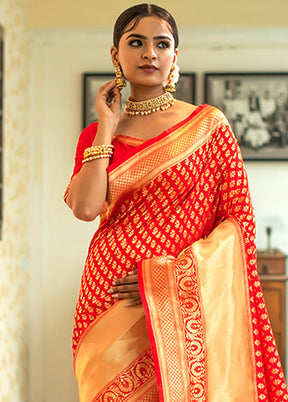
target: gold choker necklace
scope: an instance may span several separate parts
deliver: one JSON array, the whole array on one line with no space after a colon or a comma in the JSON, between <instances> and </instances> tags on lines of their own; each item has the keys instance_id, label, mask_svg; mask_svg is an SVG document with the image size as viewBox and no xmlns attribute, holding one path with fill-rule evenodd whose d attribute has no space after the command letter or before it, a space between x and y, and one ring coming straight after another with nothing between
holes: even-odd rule
<instances>
[{"instance_id":1,"label":"gold choker necklace","mask_svg":"<svg viewBox=\"0 0 288 402\"><path fill-rule=\"evenodd\" d=\"M143 115L141 116L147 115L160 110L165 111L176 102L172 94L166 91L165 93L155 98L138 102L131 101L128 97L126 104L125 113L131 116L138 115Z\"/></svg>"}]
</instances>

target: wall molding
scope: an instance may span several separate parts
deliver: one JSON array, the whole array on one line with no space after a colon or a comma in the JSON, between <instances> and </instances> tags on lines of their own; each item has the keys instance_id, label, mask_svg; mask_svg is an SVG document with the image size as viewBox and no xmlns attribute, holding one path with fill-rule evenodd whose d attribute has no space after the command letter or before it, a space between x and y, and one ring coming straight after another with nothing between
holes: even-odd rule
<instances>
[{"instance_id":1,"label":"wall molding","mask_svg":"<svg viewBox=\"0 0 288 402\"><path fill-rule=\"evenodd\" d=\"M189 47L211 49L217 50L222 49L229 49L252 48L256 46L262 48L272 48L270 47L284 48L288 47L288 28L258 28L213 27L183 27L179 28L180 46L180 50ZM33 44L45 45L68 44L79 45L83 44L88 45L93 45L97 47L108 47L112 45L112 29L108 28L93 28L73 29L75 28L49 29L34 29L30 30L30 42Z\"/></svg>"}]
</instances>

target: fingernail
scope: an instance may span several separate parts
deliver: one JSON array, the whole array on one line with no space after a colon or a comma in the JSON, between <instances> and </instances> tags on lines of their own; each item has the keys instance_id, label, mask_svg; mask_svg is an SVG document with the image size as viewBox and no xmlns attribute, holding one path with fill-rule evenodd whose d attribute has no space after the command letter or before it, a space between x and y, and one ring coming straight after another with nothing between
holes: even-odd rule
<instances>
[{"instance_id":1,"label":"fingernail","mask_svg":"<svg viewBox=\"0 0 288 402\"><path fill-rule=\"evenodd\" d=\"M133 275L134 273L134 271L130 271L129 270L128 275Z\"/></svg>"},{"instance_id":2,"label":"fingernail","mask_svg":"<svg viewBox=\"0 0 288 402\"><path fill-rule=\"evenodd\" d=\"M112 297L114 298L118 298L120 296L117 294L113 294Z\"/></svg>"},{"instance_id":3,"label":"fingernail","mask_svg":"<svg viewBox=\"0 0 288 402\"><path fill-rule=\"evenodd\" d=\"M112 283L113 286L116 286L116 282L114 280Z\"/></svg>"},{"instance_id":4,"label":"fingernail","mask_svg":"<svg viewBox=\"0 0 288 402\"><path fill-rule=\"evenodd\" d=\"M109 294L114 293L114 290L113 289L109 289L108 292Z\"/></svg>"},{"instance_id":5,"label":"fingernail","mask_svg":"<svg viewBox=\"0 0 288 402\"><path fill-rule=\"evenodd\" d=\"M132 304L133 303L129 302L124 305L127 307L132 306Z\"/></svg>"}]
</instances>

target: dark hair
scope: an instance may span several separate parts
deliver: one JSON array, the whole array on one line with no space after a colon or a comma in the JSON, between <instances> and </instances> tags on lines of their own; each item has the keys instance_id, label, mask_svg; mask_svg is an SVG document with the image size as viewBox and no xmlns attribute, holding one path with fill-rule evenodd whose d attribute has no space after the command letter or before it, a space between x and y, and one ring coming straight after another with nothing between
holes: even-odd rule
<instances>
[{"instance_id":1,"label":"dark hair","mask_svg":"<svg viewBox=\"0 0 288 402\"><path fill-rule=\"evenodd\" d=\"M125 29L131 21L135 21L133 25L129 30L133 29L139 22L143 18L149 16L156 16L166 21L170 25L172 34L175 42L175 48L177 48L179 43L178 31L176 23L174 19L170 13L166 10L156 5L152 4L143 3L143 4L136 5L129 8L122 12L116 21L114 28L113 39L113 43L116 48L118 48L119 42L122 35L126 32Z\"/></svg>"}]
</instances>

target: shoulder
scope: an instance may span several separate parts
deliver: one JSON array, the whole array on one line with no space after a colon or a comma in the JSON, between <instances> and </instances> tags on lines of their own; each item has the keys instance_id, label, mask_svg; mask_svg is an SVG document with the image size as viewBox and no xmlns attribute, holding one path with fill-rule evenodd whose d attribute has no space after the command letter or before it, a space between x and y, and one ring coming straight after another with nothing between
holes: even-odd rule
<instances>
[{"instance_id":1,"label":"shoulder","mask_svg":"<svg viewBox=\"0 0 288 402\"><path fill-rule=\"evenodd\" d=\"M187 102L179 100L176 100L173 108L180 112L181 113L186 114L193 113L193 111L197 109L197 106L193 104L191 104Z\"/></svg>"},{"instance_id":2,"label":"shoulder","mask_svg":"<svg viewBox=\"0 0 288 402\"><path fill-rule=\"evenodd\" d=\"M99 122L94 122L84 128L81 133L80 136L81 137L92 137L96 135L97 130Z\"/></svg>"},{"instance_id":3,"label":"shoulder","mask_svg":"<svg viewBox=\"0 0 288 402\"><path fill-rule=\"evenodd\" d=\"M96 122L92 123L83 129L79 137L78 144L78 146L84 144L88 146L91 146L88 144L92 144L96 135L99 122Z\"/></svg>"},{"instance_id":4,"label":"shoulder","mask_svg":"<svg viewBox=\"0 0 288 402\"><path fill-rule=\"evenodd\" d=\"M75 158L75 162L74 169L72 177L81 170L83 157L84 150L92 145L94 139L97 131L98 123L97 121L97 123L93 123L83 129L80 135L77 146L76 151Z\"/></svg>"},{"instance_id":5,"label":"shoulder","mask_svg":"<svg viewBox=\"0 0 288 402\"><path fill-rule=\"evenodd\" d=\"M212 124L217 124L221 123L228 124L228 120L224 113L221 110L214 106L208 104L196 105L192 104L182 101L177 100L176 103L178 110L180 110L188 115L193 113L194 111L197 112L202 112L203 118L204 120L209 119Z\"/></svg>"},{"instance_id":6,"label":"shoulder","mask_svg":"<svg viewBox=\"0 0 288 402\"><path fill-rule=\"evenodd\" d=\"M213 120L213 122L220 124L224 124L225 125L229 124L228 120L225 114L218 108L214 106L207 104L203 104L205 105L202 105L206 112L207 116L209 116L209 118Z\"/></svg>"}]
</instances>

